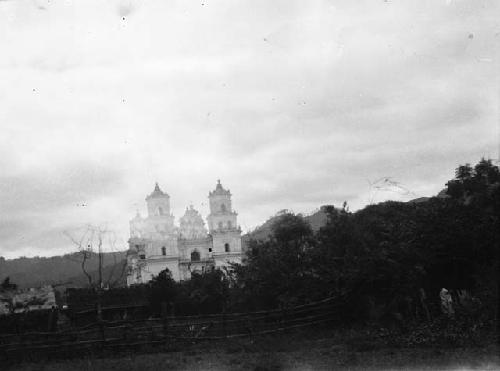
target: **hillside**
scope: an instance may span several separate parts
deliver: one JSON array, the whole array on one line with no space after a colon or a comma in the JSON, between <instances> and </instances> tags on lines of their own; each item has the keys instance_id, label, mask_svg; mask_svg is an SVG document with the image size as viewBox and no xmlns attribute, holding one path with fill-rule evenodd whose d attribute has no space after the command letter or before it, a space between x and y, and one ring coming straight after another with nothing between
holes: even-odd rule
<instances>
[{"instance_id":1,"label":"hillside","mask_svg":"<svg viewBox=\"0 0 500 371\"><path fill-rule=\"evenodd\" d=\"M81 264L82 258L80 254L76 253L61 256L45 257L36 257L30 258L24 257L13 259L5 259L0 256L0 281L9 276L11 281L21 288L37 287L48 284L60 284L70 282L75 286L85 285L87 280L82 271ZM117 280L117 275L121 270L121 263L125 258L125 252L103 253L103 276L106 280L113 270L113 276L112 280ZM86 269L96 280L98 267L98 256L94 252L86 263ZM112 266L116 266L114 270Z\"/></svg>"},{"instance_id":2,"label":"hillside","mask_svg":"<svg viewBox=\"0 0 500 371\"><path fill-rule=\"evenodd\" d=\"M282 210L275 215L270 218L263 224L252 231L242 236L242 243L245 248L251 239L260 240L265 240L270 236L271 232L271 227L275 220L284 212L287 210ZM304 216L304 220L308 221L314 232L318 231L321 227L325 225L327 221L327 215L324 209L326 205L309 215Z\"/></svg>"}]
</instances>

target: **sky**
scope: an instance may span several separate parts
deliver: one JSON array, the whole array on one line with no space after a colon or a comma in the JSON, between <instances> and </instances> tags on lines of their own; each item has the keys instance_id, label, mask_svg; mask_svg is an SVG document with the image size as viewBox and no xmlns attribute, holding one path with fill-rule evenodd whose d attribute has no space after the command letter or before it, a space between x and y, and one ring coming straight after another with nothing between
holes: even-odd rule
<instances>
[{"instance_id":1,"label":"sky","mask_svg":"<svg viewBox=\"0 0 500 371\"><path fill-rule=\"evenodd\" d=\"M0 0L0 257L47 256L76 251L67 234L76 234L88 223L116 232L116 250L127 249L128 223L138 210L145 214L145 199L156 183L171 196L172 211L177 221L190 203L206 217L208 192L214 189L218 178L233 193L233 204L243 231L251 230L282 209L309 214L322 205L347 203L352 211L386 199L405 200L438 194L459 164L476 163L482 156L499 159L499 82L500 2L481 0L268 1L74 0Z\"/></svg>"}]
</instances>

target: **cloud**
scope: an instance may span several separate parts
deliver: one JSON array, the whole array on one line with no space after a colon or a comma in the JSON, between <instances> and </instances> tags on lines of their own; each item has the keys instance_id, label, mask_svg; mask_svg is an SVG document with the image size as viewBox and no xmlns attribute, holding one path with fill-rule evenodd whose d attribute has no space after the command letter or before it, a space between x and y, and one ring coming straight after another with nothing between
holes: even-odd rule
<instances>
[{"instance_id":1,"label":"cloud","mask_svg":"<svg viewBox=\"0 0 500 371\"><path fill-rule=\"evenodd\" d=\"M41 13L31 1L0 2L0 46L3 54L0 63L0 165L3 171L0 180L0 221L1 253L7 256L48 254L68 248L61 231L87 223L106 224L118 232L122 248L126 247L128 220L137 209L144 210L144 198L157 180L170 195L174 214L179 217L190 202L207 215L207 195L219 177L232 191L241 226L252 229L283 207L306 213L323 204L348 202L353 210L364 206L371 199L368 181L390 176L421 197L439 192L458 164L477 161L481 156L497 157L497 64L493 53L499 3L492 1L377 2L373 1L275 1L190 3L182 1L37 2L47 9ZM412 198L407 195L380 192L375 201Z\"/></svg>"},{"instance_id":2,"label":"cloud","mask_svg":"<svg viewBox=\"0 0 500 371\"><path fill-rule=\"evenodd\" d=\"M92 222L104 223L111 213L102 210L103 202L111 195L119 196L125 185L124 172L118 171L116 166L107 166L76 161L68 163L65 168L58 168L51 171L39 171L33 170L29 173L13 176L0 176L0 202L2 209L0 216L0 238L2 242L0 249L0 255L13 256L20 249L24 251L32 249L35 254L47 249L57 249L62 244L68 245L62 233L66 229ZM15 245L15 251L11 250ZM116 198L114 202L119 202Z\"/></svg>"}]
</instances>

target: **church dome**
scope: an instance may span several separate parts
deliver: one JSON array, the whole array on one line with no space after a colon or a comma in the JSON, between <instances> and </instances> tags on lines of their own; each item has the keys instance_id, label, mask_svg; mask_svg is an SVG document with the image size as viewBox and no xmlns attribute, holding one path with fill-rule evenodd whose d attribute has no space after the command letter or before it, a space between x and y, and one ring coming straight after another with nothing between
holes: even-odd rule
<instances>
[{"instance_id":1,"label":"church dome","mask_svg":"<svg viewBox=\"0 0 500 371\"><path fill-rule=\"evenodd\" d=\"M185 213L180 219L180 235L182 238L191 239L202 238L206 237L207 233L204 223L203 219L199 212L191 205L188 209L187 207Z\"/></svg>"}]
</instances>

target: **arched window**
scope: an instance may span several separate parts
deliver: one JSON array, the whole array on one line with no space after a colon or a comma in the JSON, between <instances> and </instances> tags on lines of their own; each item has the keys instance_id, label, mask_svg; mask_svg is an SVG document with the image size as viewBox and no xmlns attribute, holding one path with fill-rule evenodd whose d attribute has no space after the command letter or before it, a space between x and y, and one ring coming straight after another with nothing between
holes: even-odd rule
<instances>
[{"instance_id":1,"label":"arched window","mask_svg":"<svg viewBox=\"0 0 500 371\"><path fill-rule=\"evenodd\" d=\"M230 252L230 245L227 243L225 243L224 248L225 248L225 252Z\"/></svg>"},{"instance_id":2,"label":"arched window","mask_svg":"<svg viewBox=\"0 0 500 371\"><path fill-rule=\"evenodd\" d=\"M157 211L157 215L163 215L163 209L160 207L158 207Z\"/></svg>"},{"instance_id":3,"label":"arched window","mask_svg":"<svg viewBox=\"0 0 500 371\"><path fill-rule=\"evenodd\" d=\"M161 249L163 257L164 256L166 255L166 248L164 245Z\"/></svg>"},{"instance_id":4,"label":"arched window","mask_svg":"<svg viewBox=\"0 0 500 371\"><path fill-rule=\"evenodd\" d=\"M232 227L232 224L229 220L227 223L228 230L229 229L233 228Z\"/></svg>"},{"instance_id":5,"label":"arched window","mask_svg":"<svg viewBox=\"0 0 500 371\"><path fill-rule=\"evenodd\" d=\"M218 224L218 229L221 230L223 229L223 224L224 223L220 222Z\"/></svg>"},{"instance_id":6,"label":"arched window","mask_svg":"<svg viewBox=\"0 0 500 371\"><path fill-rule=\"evenodd\" d=\"M195 250L191 252L191 261L200 261L200 253L196 250Z\"/></svg>"},{"instance_id":7,"label":"arched window","mask_svg":"<svg viewBox=\"0 0 500 371\"><path fill-rule=\"evenodd\" d=\"M225 204L221 204L221 210L222 212L226 212L226 208Z\"/></svg>"}]
</instances>

